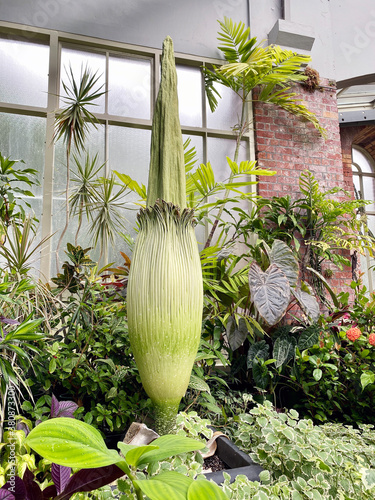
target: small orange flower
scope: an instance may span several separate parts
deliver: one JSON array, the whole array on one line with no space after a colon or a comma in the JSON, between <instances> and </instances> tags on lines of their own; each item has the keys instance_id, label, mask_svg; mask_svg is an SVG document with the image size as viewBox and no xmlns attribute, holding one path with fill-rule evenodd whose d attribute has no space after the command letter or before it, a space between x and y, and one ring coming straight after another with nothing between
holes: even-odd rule
<instances>
[{"instance_id":1,"label":"small orange flower","mask_svg":"<svg viewBox=\"0 0 375 500\"><path fill-rule=\"evenodd\" d=\"M351 327L348 331L347 329L346 335L349 340L354 341L360 337L361 335L361 330L357 327Z\"/></svg>"},{"instance_id":2,"label":"small orange flower","mask_svg":"<svg viewBox=\"0 0 375 500\"><path fill-rule=\"evenodd\" d=\"M369 335L369 339L368 339L370 344L374 346L375 346L375 333L373 333Z\"/></svg>"}]
</instances>

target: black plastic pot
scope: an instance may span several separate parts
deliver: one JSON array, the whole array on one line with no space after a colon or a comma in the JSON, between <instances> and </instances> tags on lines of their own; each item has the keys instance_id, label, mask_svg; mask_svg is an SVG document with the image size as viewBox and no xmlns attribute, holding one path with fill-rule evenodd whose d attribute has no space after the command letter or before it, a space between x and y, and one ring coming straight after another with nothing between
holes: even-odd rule
<instances>
[{"instance_id":1,"label":"black plastic pot","mask_svg":"<svg viewBox=\"0 0 375 500\"><path fill-rule=\"evenodd\" d=\"M227 438L223 436L219 436L216 441L217 445L216 455L224 462L227 467L227 469L219 471L211 472L205 474L207 479L211 479L218 484L224 483L224 479L223 472L229 474L231 478L230 482L233 482L238 475L245 475L250 481L259 481L259 474L264 470L261 466L253 462L249 456L243 452L232 442Z\"/></svg>"}]
</instances>

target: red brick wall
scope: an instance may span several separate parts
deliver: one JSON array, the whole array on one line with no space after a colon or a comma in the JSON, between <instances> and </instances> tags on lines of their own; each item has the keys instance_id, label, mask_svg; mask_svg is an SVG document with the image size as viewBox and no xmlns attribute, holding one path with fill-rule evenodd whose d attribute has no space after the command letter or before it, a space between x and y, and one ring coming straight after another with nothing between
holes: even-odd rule
<instances>
[{"instance_id":1,"label":"red brick wall","mask_svg":"<svg viewBox=\"0 0 375 500\"><path fill-rule=\"evenodd\" d=\"M300 194L298 182L301 171L310 170L314 175L322 189L329 189L335 187L340 187L353 193L353 188L351 174L351 151L349 159L349 145L345 150L345 166L343 162L336 96L336 88L329 85L328 80L321 79L322 89L310 93L298 85L294 90L300 95L303 102L309 110L315 113L321 124L327 130L327 139L322 138L313 125L271 105L259 102L254 104L254 124L256 148L256 154L258 165L276 171L276 175L272 177L266 177L258 183L258 193L267 198L289 194L294 198L298 198ZM330 285L338 291L345 288L345 284L350 283L352 276L352 270L347 266L342 272L333 266L334 274L329 280ZM351 257L347 252L346 256Z\"/></svg>"},{"instance_id":2,"label":"red brick wall","mask_svg":"<svg viewBox=\"0 0 375 500\"><path fill-rule=\"evenodd\" d=\"M279 196L290 194L295 197L299 196L298 181L300 173L305 170L310 170L319 182L321 187L327 189L337 186L348 188L344 178L335 87L329 87L327 80L321 79L321 85L326 87L321 91L309 92L304 90L301 86L297 86L295 90L301 97L308 109L316 114L321 124L327 131L327 139L323 139L313 125L269 104L255 103L254 110L254 125L256 140L256 154L259 166L278 171L274 177L267 177L260 181L258 186L259 194L266 197Z\"/></svg>"}]
</instances>

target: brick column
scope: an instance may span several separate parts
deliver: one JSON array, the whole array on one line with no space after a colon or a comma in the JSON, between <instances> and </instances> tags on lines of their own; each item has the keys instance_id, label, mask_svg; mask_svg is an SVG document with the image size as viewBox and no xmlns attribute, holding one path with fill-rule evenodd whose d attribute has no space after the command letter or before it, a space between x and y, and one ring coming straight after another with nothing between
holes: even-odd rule
<instances>
[{"instance_id":1,"label":"brick column","mask_svg":"<svg viewBox=\"0 0 375 500\"><path fill-rule=\"evenodd\" d=\"M263 178L258 185L258 194L264 197L291 195L295 200L301 195L298 182L301 172L305 170L312 172L319 183L321 189L330 189L336 187L340 187L353 193L351 170L351 152L349 148L349 144L345 147L343 164L336 95L336 88L327 79L321 79L321 87L312 92L307 91L301 85L296 85L294 90L300 97L309 110L315 113L321 124L327 130L327 138L323 139L311 123L307 122L269 104L255 102L254 109L254 123L256 150L257 159L259 166L278 171L275 176ZM352 269L347 267L341 272L334 266L334 274L329 280L331 286L338 290L343 289L345 284L350 283L352 278ZM345 256L350 257L347 251Z\"/></svg>"}]
</instances>

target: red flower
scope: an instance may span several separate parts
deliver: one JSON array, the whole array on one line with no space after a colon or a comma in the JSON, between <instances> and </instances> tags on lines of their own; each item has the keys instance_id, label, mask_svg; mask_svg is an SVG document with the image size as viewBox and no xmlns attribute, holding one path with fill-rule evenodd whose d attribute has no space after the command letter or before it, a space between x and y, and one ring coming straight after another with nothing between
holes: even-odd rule
<instances>
[{"instance_id":1,"label":"red flower","mask_svg":"<svg viewBox=\"0 0 375 500\"><path fill-rule=\"evenodd\" d=\"M354 341L360 337L361 335L361 330L357 327L351 327L348 331L347 329L346 335L349 340Z\"/></svg>"},{"instance_id":2,"label":"red flower","mask_svg":"<svg viewBox=\"0 0 375 500\"><path fill-rule=\"evenodd\" d=\"M369 339L368 339L370 344L374 346L375 344L375 333L373 333L369 335Z\"/></svg>"}]
</instances>

